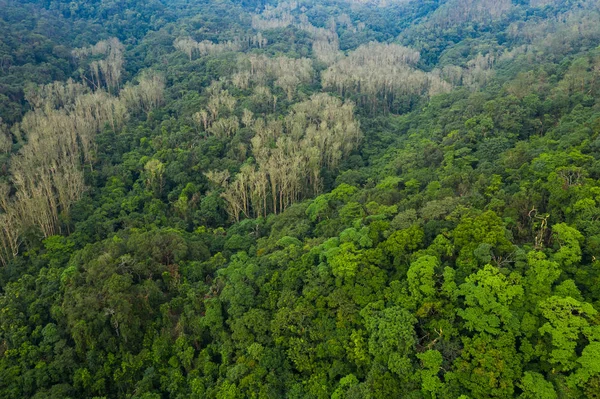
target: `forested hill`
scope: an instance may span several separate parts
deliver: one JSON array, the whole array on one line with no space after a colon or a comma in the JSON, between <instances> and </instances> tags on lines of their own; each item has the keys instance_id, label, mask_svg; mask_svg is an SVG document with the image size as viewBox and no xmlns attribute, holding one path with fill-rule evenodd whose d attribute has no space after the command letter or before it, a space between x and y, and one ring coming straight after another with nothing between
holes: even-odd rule
<instances>
[{"instance_id":1,"label":"forested hill","mask_svg":"<svg viewBox=\"0 0 600 399\"><path fill-rule=\"evenodd\" d=\"M600 4L593 0L188 0L116 1L0 0L0 398L128 398L135 399L350 398L510 398L533 399L600 398Z\"/></svg>"}]
</instances>

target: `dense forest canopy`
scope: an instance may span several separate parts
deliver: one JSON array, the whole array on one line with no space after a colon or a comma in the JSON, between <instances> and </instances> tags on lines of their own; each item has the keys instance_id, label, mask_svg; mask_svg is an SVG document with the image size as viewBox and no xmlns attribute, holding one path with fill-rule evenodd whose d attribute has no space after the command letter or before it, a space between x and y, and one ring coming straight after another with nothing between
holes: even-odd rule
<instances>
[{"instance_id":1,"label":"dense forest canopy","mask_svg":"<svg viewBox=\"0 0 600 399\"><path fill-rule=\"evenodd\" d=\"M600 398L600 4L594 0L203 0L108 1L0 0L0 398L297 398L518 398L525 399Z\"/></svg>"}]
</instances>

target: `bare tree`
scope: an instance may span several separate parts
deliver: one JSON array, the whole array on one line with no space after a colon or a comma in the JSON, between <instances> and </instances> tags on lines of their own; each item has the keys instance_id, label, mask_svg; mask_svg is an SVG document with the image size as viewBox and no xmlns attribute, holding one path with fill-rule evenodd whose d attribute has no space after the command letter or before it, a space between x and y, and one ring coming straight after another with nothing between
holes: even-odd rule
<instances>
[{"instance_id":1,"label":"bare tree","mask_svg":"<svg viewBox=\"0 0 600 399\"><path fill-rule=\"evenodd\" d=\"M164 83L159 75L145 72L139 79L139 85L129 88L118 98L104 91L91 91L83 85L70 81L42 86L28 90L27 97L34 109L25 115L20 123L14 125L12 131L22 144L20 151L11 157L10 176L10 185L1 185L0 190L0 262L5 263L18 253L23 230L36 229L45 237L60 233L65 221L69 221L71 205L82 197L85 189L83 164L87 163L92 167L95 151L95 135L107 125L116 131L121 128L128 116L127 106L136 107L147 112L161 103ZM108 42L99 44L82 52L91 54L108 51L116 44ZM5 137L4 130L0 136Z\"/></svg>"},{"instance_id":2,"label":"bare tree","mask_svg":"<svg viewBox=\"0 0 600 399\"><path fill-rule=\"evenodd\" d=\"M228 173L211 172L206 177L223 188L222 196L227 204L228 212L233 220L238 220L243 217L254 217L265 216L270 212L277 213L281 212L293 203L309 195L318 194L322 188L321 170L326 167L332 169L337 168L344 157L348 156L359 143L361 136L359 124L354 117L354 104L343 102L327 94L313 95L310 100L296 104L284 120L256 118L247 113L244 124L251 127L255 134L251 141L254 162L245 164L232 179Z\"/></svg>"},{"instance_id":3,"label":"bare tree","mask_svg":"<svg viewBox=\"0 0 600 399\"><path fill-rule=\"evenodd\" d=\"M101 41L92 46L76 49L72 51L73 57L77 60L84 60L91 56L102 56L102 59L93 61L89 64L89 79L84 76L95 89L105 88L113 92L118 90L121 82L124 65L124 56L125 46L116 38L109 38L111 39Z\"/></svg>"},{"instance_id":4,"label":"bare tree","mask_svg":"<svg viewBox=\"0 0 600 399\"><path fill-rule=\"evenodd\" d=\"M414 68L420 57L418 52L409 48L393 44L385 44L372 42L357 49L328 68L322 75L322 87L337 90L339 95L344 96L351 94L358 94L364 106L370 105L372 110L378 109L380 104L386 109L390 109L396 97L408 95L422 95L429 96L451 90L450 84L443 80L438 73L426 73Z\"/></svg>"},{"instance_id":5,"label":"bare tree","mask_svg":"<svg viewBox=\"0 0 600 399\"><path fill-rule=\"evenodd\" d=\"M491 22L499 18L507 13L512 9L513 5L511 0L450 0L433 13L429 20L425 25L432 28L440 28L445 29L467 22Z\"/></svg>"},{"instance_id":6,"label":"bare tree","mask_svg":"<svg viewBox=\"0 0 600 399\"><path fill-rule=\"evenodd\" d=\"M173 43L175 49L186 54L189 60L191 61L195 58L227 52L236 52L248 49L254 47L263 48L268 44L268 40L259 32L258 34L253 36L237 37L230 41L216 43L206 40L199 42L190 37L183 37L175 39Z\"/></svg>"},{"instance_id":7,"label":"bare tree","mask_svg":"<svg viewBox=\"0 0 600 399\"><path fill-rule=\"evenodd\" d=\"M12 137L10 133L9 129L7 125L3 123L2 118L0 118L0 153L4 153L6 154L10 153L10 152L12 148Z\"/></svg>"},{"instance_id":8,"label":"bare tree","mask_svg":"<svg viewBox=\"0 0 600 399\"><path fill-rule=\"evenodd\" d=\"M0 182L0 263L7 265L8 261L18 254L20 243L21 227L14 207L10 198L10 187L6 184Z\"/></svg>"},{"instance_id":9,"label":"bare tree","mask_svg":"<svg viewBox=\"0 0 600 399\"><path fill-rule=\"evenodd\" d=\"M341 54L339 50L339 39L336 30L336 20L333 18L329 20L326 28L317 27L311 24L307 16L303 13L296 17L291 13L298 9L298 2L292 1L287 2L281 2L275 7L266 6L261 14L256 14L252 16L252 25L255 30L268 30L293 26L298 29L305 31L311 35L313 43L313 53L318 60L329 64L335 62ZM348 19L342 21L347 24Z\"/></svg>"},{"instance_id":10,"label":"bare tree","mask_svg":"<svg viewBox=\"0 0 600 399\"><path fill-rule=\"evenodd\" d=\"M239 72L232 77L232 82L238 89L248 89L252 83L257 87L264 86L270 84L283 89L290 101L293 98L299 85L312 83L314 76L314 72L312 61L306 58L295 59L287 57L283 57L269 58L263 55L252 55L246 56L241 56L238 63L239 68Z\"/></svg>"},{"instance_id":11,"label":"bare tree","mask_svg":"<svg viewBox=\"0 0 600 399\"><path fill-rule=\"evenodd\" d=\"M151 70L145 70L139 78L137 85L126 85L124 89L120 92L119 96L124 102L127 109L132 110L137 110L142 111L147 114L152 110L157 108L163 104L164 100L165 80L163 75Z\"/></svg>"}]
</instances>

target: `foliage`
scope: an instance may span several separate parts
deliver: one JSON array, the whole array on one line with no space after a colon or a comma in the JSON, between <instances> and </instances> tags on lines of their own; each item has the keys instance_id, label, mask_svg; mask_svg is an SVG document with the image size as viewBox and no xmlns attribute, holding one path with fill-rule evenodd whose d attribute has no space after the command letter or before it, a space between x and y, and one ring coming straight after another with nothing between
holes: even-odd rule
<instances>
[{"instance_id":1,"label":"foliage","mask_svg":"<svg viewBox=\"0 0 600 399\"><path fill-rule=\"evenodd\" d=\"M595 398L600 390L600 141L600 37L597 1L520 1L462 0L419 1L305 0L301 1L249 0L147 2L0 0L0 307L0 397L46 398L105 397L128 398Z\"/></svg>"}]
</instances>

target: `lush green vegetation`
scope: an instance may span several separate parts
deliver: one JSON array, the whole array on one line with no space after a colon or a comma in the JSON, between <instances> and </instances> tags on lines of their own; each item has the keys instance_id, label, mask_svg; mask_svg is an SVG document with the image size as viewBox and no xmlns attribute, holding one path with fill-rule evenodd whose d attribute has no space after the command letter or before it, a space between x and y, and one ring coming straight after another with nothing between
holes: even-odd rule
<instances>
[{"instance_id":1,"label":"lush green vegetation","mask_svg":"<svg viewBox=\"0 0 600 399\"><path fill-rule=\"evenodd\" d=\"M0 1L0 397L11 398L524 398L600 398L600 9L594 0L444 0L158 1Z\"/></svg>"}]
</instances>

